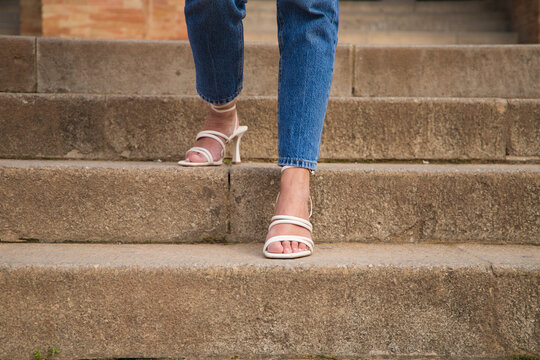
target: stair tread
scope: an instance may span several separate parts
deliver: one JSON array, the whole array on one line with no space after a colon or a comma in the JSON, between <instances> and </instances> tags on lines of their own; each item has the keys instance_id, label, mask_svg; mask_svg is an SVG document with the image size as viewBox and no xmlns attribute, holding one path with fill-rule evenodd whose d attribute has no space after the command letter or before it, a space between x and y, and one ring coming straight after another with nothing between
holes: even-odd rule
<instances>
[{"instance_id":1,"label":"stair tread","mask_svg":"<svg viewBox=\"0 0 540 360\"><path fill-rule=\"evenodd\" d=\"M425 163L421 164L404 162L400 163L362 163L352 162L326 163L320 162L317 171L342 171L346 170L363 171L398 172L453 172L467 173L490 172L502 173L511 172L525 172L540 173L540 164L474 163L453 164L449 163ZM0 159L0 168L36 168L43 169L48 167L59 168L99 168L122 169L162 169L166 167L171 167L181 169L185 171L196 170L192 168L178 166L177 162L157 161L116 161L94 160L51 160L31 159L27 160L19 159ZM213 169L230 168L234 170L245 170L265 168L278 168L274 163L251 161L245 161L238 165L215 167L209 167ZM210 168L196 168L198 170Z\"/></svg>"},{"instance_id":2,"label":"stair tread","mask_svg":"<svg viewBox=\"0 0 540 360\"><path fill-rule=\"evenodd\" d=\"M492 245L470 244L449 245L435 244L364 244L350 243L316 244L314 255L293 261L279 261L263 258L262 243L242 244L168 244L30 244L0 243L0 268L47 267L75 268L80 267L109 268L139 267L144 268L210 268L215 267L226 268L250 267L295 269L312 268L374 267L374 271L381 267L414 268L443 268L482 267L487 270L491 268L536 270L540 269L540 246L524 245Z\"/></svg>"}]
</instances>

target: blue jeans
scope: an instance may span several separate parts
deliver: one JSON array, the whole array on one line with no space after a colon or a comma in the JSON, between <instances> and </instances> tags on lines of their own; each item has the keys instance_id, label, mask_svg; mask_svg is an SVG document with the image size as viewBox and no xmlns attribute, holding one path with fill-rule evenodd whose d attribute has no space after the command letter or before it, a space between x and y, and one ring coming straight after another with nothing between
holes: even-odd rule
<instances>
[{"instance_id":1,"label":"blue jeans","mask_svg":"<svg viewBox=\"0 0 540 360\"><path fill-rule=\"evenodd\" d=\"M277 0L278 43L280 56L278 82L278 166L291 165L315 170L318 161L323 124L327 108L333 74L338 26L338 0ZM244 45L242 20L246 15L246 0L186 0L184 10L189 40L192 50L196 71L196 90L204 101L214 104L223 104L234 100L242 90L243 80Z\"/></svg>"}]
</instances>

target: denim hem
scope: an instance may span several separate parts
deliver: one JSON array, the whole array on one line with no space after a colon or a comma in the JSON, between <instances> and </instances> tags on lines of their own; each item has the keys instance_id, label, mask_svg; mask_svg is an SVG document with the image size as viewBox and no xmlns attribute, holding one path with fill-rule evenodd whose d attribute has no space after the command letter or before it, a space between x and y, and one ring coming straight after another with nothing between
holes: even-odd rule
<instances>
[{"instance_id":1,"label":"denim hem","mask_svg":"<svg viewBox=\"0 0 540 360\"><path fill-rule=\"evenodd\" d=\"M283 165L287 165L306 168L310 170L311 170L312 175L314 173L316 169L317 163L312 161L299 159L282 158L278 158L277 164L278 166Z\"/></svg>"},{"instance_id":2,"label":"denim hem","mask_svg":"<svg viewBox=\"0 0 540 360\"><path fill-rule=\"evenodd\" d=\"M197 88L197 92L202 99L207 102L212 104L217 105L225 104L232 101L233 100L239 95L243 88L243 86L240 86L236 92L232 95L223 99L220 99L216 100L206 96L202 94L202 92L198 89Z\"/></svg>"}]
</instances>

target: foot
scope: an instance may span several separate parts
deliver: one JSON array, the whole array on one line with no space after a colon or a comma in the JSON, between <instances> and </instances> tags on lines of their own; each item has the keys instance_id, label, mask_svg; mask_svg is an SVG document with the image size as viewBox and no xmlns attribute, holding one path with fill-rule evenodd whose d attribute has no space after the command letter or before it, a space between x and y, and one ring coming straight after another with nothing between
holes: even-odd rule
<instances>
[{"instance_id":1,"label":"foot","mask_svg":"<svg viewBox=\"0 0 540 360\"><path fill-rule=\"evenodd\" d=\"M209 104L209 114L205 122L204 130L213 130L218 131L229 136L233 133L237 124L235 123L236 117L236 109L224 112L215 111ZM212 155L214 161L220 160L222 148L218 141L212 138L204 137L196 141L195 146L208 149ZM186 155L186 161L191 162L206 162L207 160L203 154L193 151L189 151ZM231 109L235 105L237 100L236 99L229 103L224 105L216 105L215 107L221 111ZM223 137L219 136L224 143L226 141Z\"/></svg>"},{"instance_id":2,"label":"foot","mask_svg":"<svg viewBox=\"0 0 540 360\"><path fill-rule=\"evenodd\" d=\"M309 216L309 186L310 172L307 168L294 167L283 171L281 175L280 192L276 206L274 215L287 215L296 216L307 220ZM272 226L268 233L266 240L273 236L282 235L297 235L306 237L311 239L311 232L303 227L292 224L279 224ZM309 249L307 245L294 241L284 241L280 242L275 242L269 245L267 251L274 253L290 253L303 251Z\"/></svg>"}]
</instances>

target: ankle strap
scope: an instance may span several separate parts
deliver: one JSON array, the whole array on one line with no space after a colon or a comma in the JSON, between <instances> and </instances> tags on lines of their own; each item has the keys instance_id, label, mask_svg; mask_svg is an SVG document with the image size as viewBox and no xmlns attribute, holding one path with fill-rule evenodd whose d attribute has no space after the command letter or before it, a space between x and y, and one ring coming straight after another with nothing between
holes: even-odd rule
<instances>
[{"instance_id":1,"label":"ankle strap","mask_svg":"<svg viewBox=\"0 0 540 360\"><path fill-rule=\"evenodd\" d=\"M223 109L216 108L216 105L212 104L210 104L211 107L214 111L219 112L221 113L230 111L235 109L236 107L236 102L231 108Z\"/></svg>"}]
</instances>

